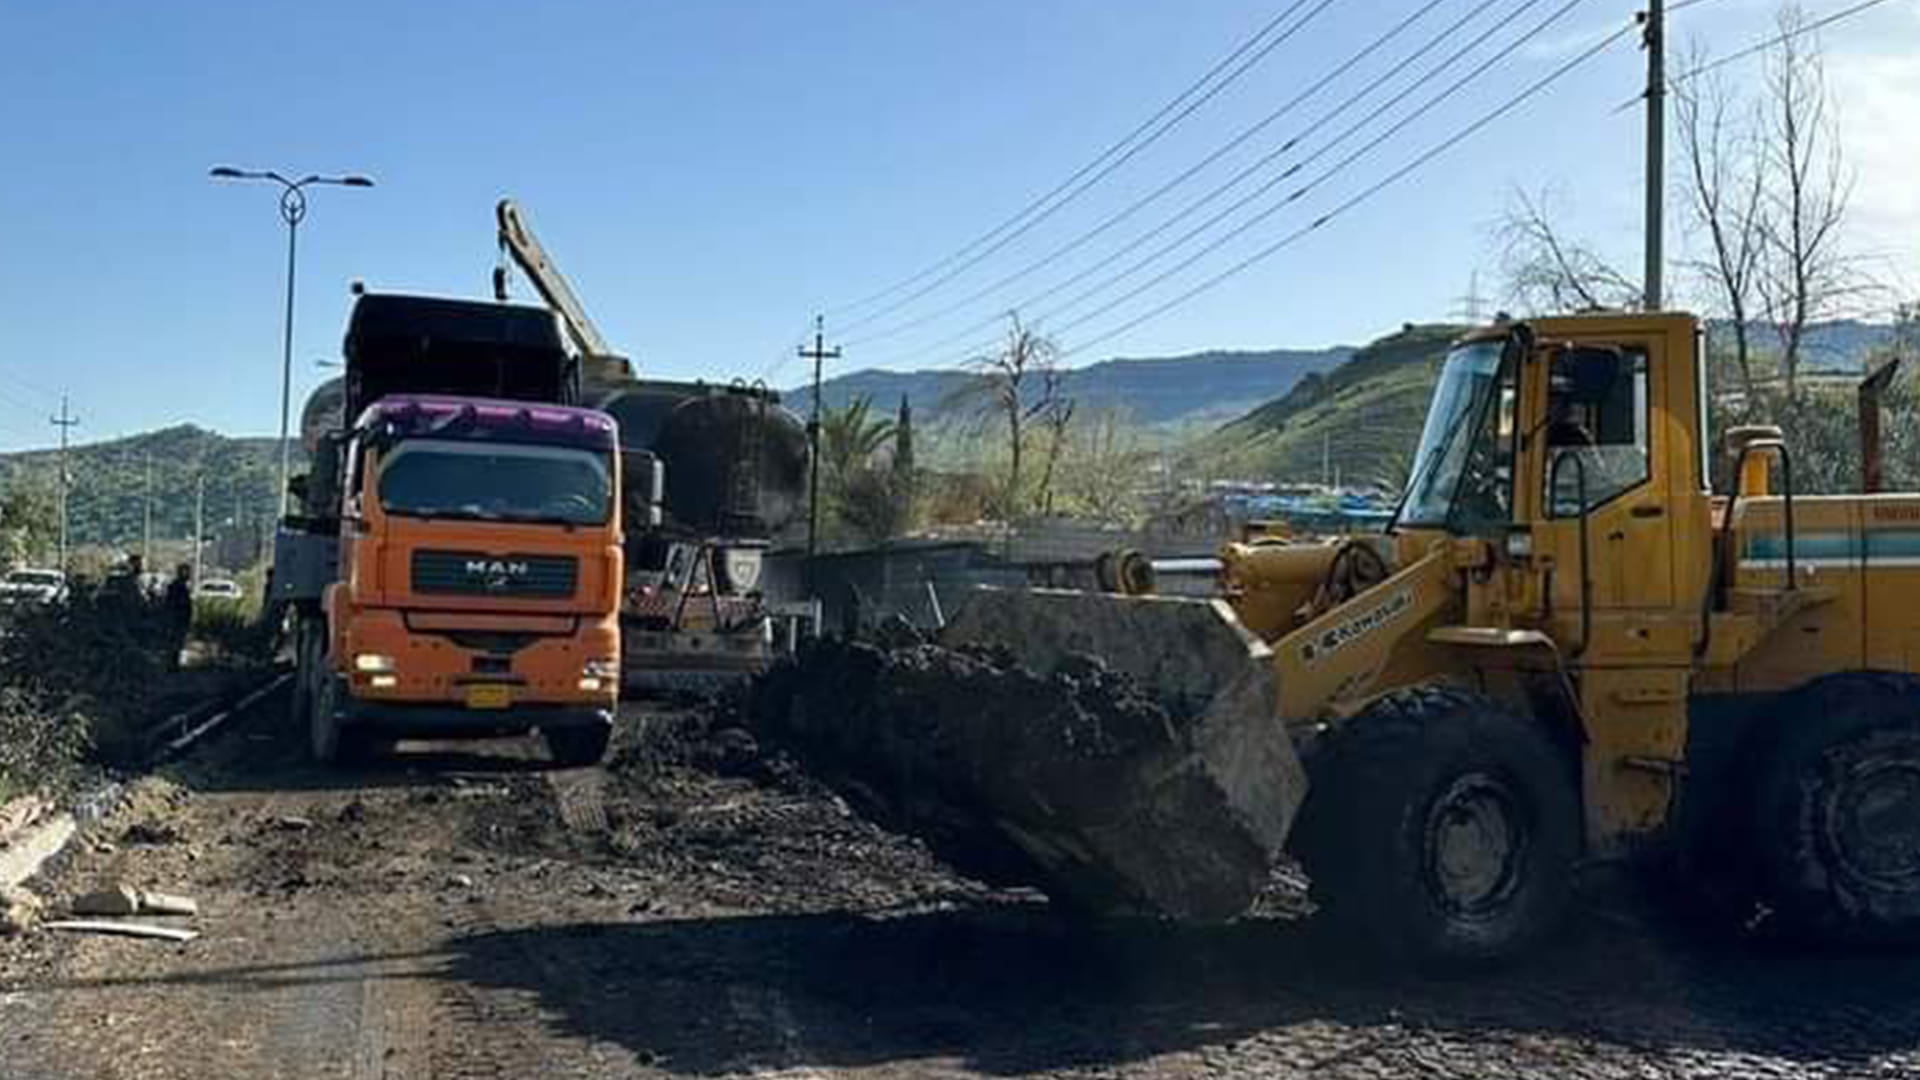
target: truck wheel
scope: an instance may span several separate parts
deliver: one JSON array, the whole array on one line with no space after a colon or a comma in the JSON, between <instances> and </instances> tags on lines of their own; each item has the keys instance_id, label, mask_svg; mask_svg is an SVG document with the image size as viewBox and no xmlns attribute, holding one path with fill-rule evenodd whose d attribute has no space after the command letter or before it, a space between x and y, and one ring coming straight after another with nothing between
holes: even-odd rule
<instances>
[{"instance_id":1,"label":"truck wheel","mask_svg":"<svg viewBox=\"0 0 1920 1080\"><path fill-rule=\"evenodd\" d=\"M1856 940L1910 939L1920 928L1920 679L1905 675L1860 673L1827 677L1781 699L1781 725L1770 733L1775 743L1758 791L1752 835L1765 898L1791 931Z\"/></svg>"},{"instance_id":2,"label":"truck wheel","mask_svg":"<svg viewBox=\"0 0 1920 1080\"><path fill-rule=\"evenodd\" d=\"M1338 727L1309 762L1311 786L1296 829L1295 851L1306 865L1319 915L1348 942L1362 943L1382 959L1446 966L1485 963L1513 956L1551 934L1566 913L1580 844L1580 808L1573 764L1539 727L1494 699L1449 689L1418 688L1390 694Z\"/></svg>"},{"instance_id":3,"label":"truck wheel","mask_svg":"<svg viewBox=\"0 0 1920 1080\"><path fill-rule=\"evenodd\" d=\"M308 724L310 753L315 763L325 765L335 764L341 760L343 743L338 714L341 696L341 679L327 672L316 670L316 684Z\"/></svg>"},{"instance_id":4,"label":"truck wheel","mask_svg":"<svg viewBox=\"0 0 1920 1080\"><path fill-rule=\"evenodd\" d=\"M316 647L319 637L309 626L304 618L296 622L294 646L295 670L290 708L291 720L296 729L310 728L315 700L314 683L323 666L323 658Z\"/></svg>"},{"instance_id":5,"label":"truck wheel","mask_svg":"<svg viewBox=\"0 0 1920 1080\"><path fill-rule=\"evenodd\" d=\"M567 767L584 767L598 764L605 755L610 740L611 730L608 725L596 725L563 727L543 730L542 736L555 763Z\"/></svg>"}]
</instances>

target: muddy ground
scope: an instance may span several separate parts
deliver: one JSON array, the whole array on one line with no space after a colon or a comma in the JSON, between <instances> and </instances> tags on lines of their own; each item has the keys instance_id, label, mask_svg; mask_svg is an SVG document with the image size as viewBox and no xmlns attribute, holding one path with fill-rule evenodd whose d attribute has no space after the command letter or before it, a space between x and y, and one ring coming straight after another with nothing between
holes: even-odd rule
<instances>
[{"instance_id":1,"label":"muddy ground","mask_svg":"<svg viewBox=\"0 0 1920 1080\"><path fill-rule=\"evenodd\" d=\"M1520 968L1467 980L1357 973L1292 917L1257 918L1225 929L1179 931L1144 922L1089 928L1062 920L1035 894L989 889L946 870L921 848L871 826L742 731L712 724L699 709L630 706L618 756L604 769L549 770L533 742L408 747L394 761L333 773L306 767L277 707L266 708L147 783L37 886L52 902L101 882L122 881L197 897L199 939L182 945L43 932L0 942L0 1078L86 1077L985 1076L1920 1076L1920 968L1909 955L1763 951L1683 930L1621 904L1590 902L1572 940Z\"/></svg>"}]
</instances>

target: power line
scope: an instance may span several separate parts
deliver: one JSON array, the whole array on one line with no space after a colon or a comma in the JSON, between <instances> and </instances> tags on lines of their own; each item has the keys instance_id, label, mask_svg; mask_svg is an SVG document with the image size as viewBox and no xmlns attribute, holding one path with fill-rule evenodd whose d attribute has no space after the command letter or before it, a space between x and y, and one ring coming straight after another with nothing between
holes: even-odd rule
<instances>
[{"instance_id":1,"label":"power line","mask_svg":"<svg viewBox=\"0 0 1920 1080\"><path fill-rule=\"evenodd\" d=\"M62 395L24 377L0 367L0 379L4 379L12 382L18 386L41 397L50 403L58 400Z\"/></svg>"},{"instance_id":2,"label":"power line","mask_svg":"<svg viewBox=\"0 0 1920 1080\"><path fill-rule=\"evenodd\" d=\"M1727 55L1705 63L1666 80L1666 87L1672 88L1725 66L1773 48L1888 2L1888 0L1862 0L1860 2L1774 36ZM1616 113L1636 106L1646 98L1645 91L1614 107ZM1685 4L1673 5L1668 11L1704 1L1700 0L1687 0Z\"/></svg>"},{"instance_id":3,"label":"power line","mask_svg":"<svg viewBox=\"0 0 1920 1080\"><path fill-rule=\"evenodd\" d=\"M1274 255L1412 173L1436 157L1467 139L1631 33L1637 27L1630 24L1620 28L1568 60L1497 107L1433 146L1405 164L1296 230L1223 270L1122 324L1062 352L1061 357L1077 354L1122 334L1166 312Z\"/></svg>"},{"instance_id":4,"label":"power line","mask_svg":"<svg viewBox=\"0 0 1920 1080\"><path fill-rule=\"evenodd\" d=\"M1208 243L1197 251L1126 292L1058 328L1061 332L1078 327L1134 298L1189 267L1224 244L1276 214L1387 141L1423 115L1443 103L1587 0L1567 0L1557 9L1347 155L1277 201ZM1535 4L1538 0L1526 0L1484 33L1370 113L1304 161L1299 162L1231 206L1144 259L1078 295L1039 320L1044 322L1077 306L1172 251L1268 191L1391 108L1434 75L1441 72Z\"/></svg>"},{"instance_id":5,"label":"power line","mask_svg":"<svg viewBox=\"0 0 1920 1080\"><path fill-rule=\"evenodd\" d=\"M983 299L1076 251L1187 181L1245 143L1299 106L1424 17L1447 0L1428 0L1410 14L1299 93L1178 174L1067 243L961 299L935 311L855 339L847 344L855 346L892 337L958 311ZM1286 142L1289 147L1300 138L1298 134Z\"/></svg>"},{"instance_id":6,"label":"power line","mask_svg":"<svg viewBox=\"0 0 1920 1080\"><path fill-rule=\"evenodd\" d=\"M1030 308L1093 276L1201 209L1265 167L1400 74L1490 7L1496 0L1482 0L1387 71L1380 74L1270 152L1245 167L1150 230L1069 277L1023 300L1016 308ZM1174 240L1049 312L1050 317L1072 309L1162 258L1250 204L1338 146L1444 72L1540 1L1525 0L1518 6L1310 154ZM997 320L997 316L978 322L922 351L930 352L972 336ZM1316 185L1339 167L1313 181Z\"/></svg>"},{"instance_id":7,"label":"power line","mask_svg":"<svg viewBox=\"0 0 1920 1080\"><path fill-rule=\"evenodd\" d=\"M1013 215L957 251L918 272L860 300L828 310L827 314L836 314L864 307L924 279L993 239L1063 192L1152 127L1253 47L1284 20L1293 9L1289 8L1269 21L1148 118L1045 194L1033 200Z\"/></svg>"},{"instance_id":8,"label":"power line","mask_svg":"<svg viewBox=\"0 0 1920 1080\"><path fill-rule=\"evenodd\" d=\"M775 357L760 371L759 380L771 385L773 380L797 357L793 345L781 345ZM795 342L803 341L806 334L813 326L813 320L810 320L791 336Z\"/></svg>"},{"instance_id":9,"label":"power line","mask_svg":"<svg viewBox=\"0 0 1920 1080\"><path fill-rule=\"evenodd\" d=\"M848 324L849 330L872 323L929 294L1001 250L1058 212L1072 201L1154 143L1287 40L1335 0L1319 0L1307 14L1277 36L1263 43L1236 67L1145 135L1076 183L1070 179L1063 194L1049 204L1033 210L1054 196L1046 196L981 240L991 242L964 257L915 290ZM1275 21L1283 20L1309 1L1295 0ZM952 256L934 268L952 263Z\"/></svg>"}]
</instances>

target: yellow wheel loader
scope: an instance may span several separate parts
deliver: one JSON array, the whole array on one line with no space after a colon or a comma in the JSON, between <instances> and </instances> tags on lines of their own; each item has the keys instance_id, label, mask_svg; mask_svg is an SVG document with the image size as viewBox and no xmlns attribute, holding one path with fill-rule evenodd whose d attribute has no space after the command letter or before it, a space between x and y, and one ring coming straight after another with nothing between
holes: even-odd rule
<instances>
[{"instance_id":1,"label":"yellow wheel loader","mask_svg":"<svg viewBox=\"0 0 1920 1080\"><path fill-rule=\"evenodd\" d=\"M1252 900L1268 863L1289 854L1305 865L1318 915L1384 952L1414 959L1467 963L1512 955L1551 931L1566 909L1576 868L1591 861L1668 856L1738 865L1781 921L1805 930L1871 937L1920 929L1920 523L1920 495L1794 496L1791 450L1771 428L1730 431L1731 493L1712 494L1700 328L1690 315L1606 313L1500 323L1465 335L1446 356L1400 508L1386 535L1331 542L1248 541L1221 552L1224 603L1114 594L981 591L941 634L941 646L1038 674L1096 657L1167 702L1165 731L1102 753L1097 773L1031 768L993 756L1013 727L946 741L907 786L919 797L943 784L981 803L976 815L1038 866L1049 893L1182 917L1230 917ZM805 704L817 731L823 709L891 699L927 709L910 691L925 660L868 672ZM1054 699L1033 675L1024 700L1070 702L1083 693L1070 674ZM1106 799L1071 790L1090 775ZM1078 712L1058 744L1087 729Z\"/></svg>"}]
</instances>

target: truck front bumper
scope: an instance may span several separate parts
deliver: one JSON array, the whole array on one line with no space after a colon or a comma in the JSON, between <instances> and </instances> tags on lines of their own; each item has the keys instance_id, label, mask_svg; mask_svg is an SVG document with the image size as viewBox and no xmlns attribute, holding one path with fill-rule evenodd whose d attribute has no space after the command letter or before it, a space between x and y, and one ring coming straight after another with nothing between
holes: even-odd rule
<instances>
[{"instance_id":1,"label":"truck front bumper","mask_svg":"<svg viewBox=\"0 0 1920 1080\"><path fill-rule=\"evenodd\" d=\"M521 734L534 729L601 727L610 729L614 721L613 709L592 706L529 704L496 711L468 709L455 705L350 700L344 703L339 721L345 727L376 731L386 735L437 738L476 738Z\"/></svg>"}]
</instances>

